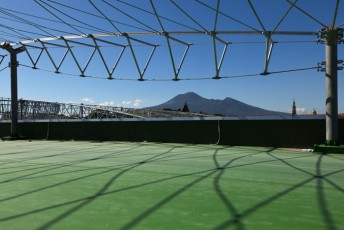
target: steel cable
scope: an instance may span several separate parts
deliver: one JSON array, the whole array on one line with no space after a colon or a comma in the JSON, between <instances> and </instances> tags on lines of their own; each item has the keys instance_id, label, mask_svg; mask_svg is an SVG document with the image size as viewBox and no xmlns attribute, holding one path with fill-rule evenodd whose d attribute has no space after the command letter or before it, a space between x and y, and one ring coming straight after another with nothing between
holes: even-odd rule
<instances>
[{"instance_id":1,"label":"steel cable","mask_svg":"<svg viewBox=\"0 0 344 230\"><path fill-rule=\"evenodd\" d=\"M311 15L305 11L301 8L299 7L295 4L294 7L304 14L305 15L313 20L319 24L324 27L328 27L327 26ZM286 0L289 4L293 5L293 4L290 0Z\"/></svg>"},{"instance_id":2,"label":"steel cable","mask_svg":"<svg viewBox=\"0 0 344 230\"><path fill-rule=\"evenodd\" d=\"M0 12L15 19L20 22L25 24L30 25L42 31L48 35L50 36L54 36L54 35L41 28L41 26L35 23L29 21L13 14L8 12L5 12L1 9L0 8Z\"/></svg>"},{"instance_id":3,"label":"steel cable","mask_svg":"<svg viewBox=\"0 0 344 230\"><path fill-rule=\"evenodd\" d=\"M49 13L63 23L69 27L70 27L75 30L79 33L84 34L82 31L76 28L70 24L66 22L51 11L43 5L37 1L42 1L40 0L34 0L36 3Z\"/></svg>"},{"instance_id":4,"label":"steel cable","mask_svg":"<svg viewBox=\"0 0 344 230\"><path fill-rule=\"evenodd\" d=\"M173 23L184 27L192 30L195 31L202 32L199 30L182 23L176 21L163 16L159 15L159 17L165 20ZM120 0L116 0L116 1L121 2L121 3L136 9L151 15L154 15L154 13L149 11L136 6L128 3L124 1Z\"/></svg>"},{"instance_id":5,"label":"steel cable","mask_svg":"<svg viewBox=\"0 0 344 230\"><path fill-rule=\"evenodd\" d=\"M173 0L170 0L171 3L178 9L186 16L197 25L201 28L202 28L204 32L210 32L204 27L196 20L182 8Z\"/></svg>"},{"instance_id":6,"label":"steel cable","mask_svg":"<svg viewBox=\"0 0 344 230\"><path fill-rule=\"evenodd\" d=\"M217 79L215 79L212 77L200 77L190 78L192 77L184 78L178 78L178 81L190 81L211 80L215 80L226 79L236 78L257 77L262 77L262 73L254 73L252 74L246 74L227 76L221 76ZM318 67L307 67L305 68L301 68L284 70L276 71L269 72L267 75L271 75L287 73L292 72L306 71L311 70L318 69ZM81 78L90 78L106 80L127 81L138 81L138 78L120 77L112 78L110 79L102 77L86 75L85 75ZM24 64L19 64L19 66L45 72L56 73L55 71L36 67L34 68L31 66ZM164 81L174 81L172 77L167 78L166 76L164 79L150 78L146 78L142 80L145 81L157 81L155 82ZM76 74L68 73L64 72L60 72L57 74L62 75L77 77L82 77L80 75Z\"/></svg>"},{"instance_id":7,"label":"steel cable","mask_svg":"<svg viewBox=\"0 0 344 230\"><path fill-rule=\"evenodd\" d=\"M112 4L111 4L105 0L102 0L102 1L115 10L123 14L131 19L144 26L150 29L150 31L159 32L150 26L137 19L120 9ZM147 30L142 28L142 30L147 31L149 30Z\"/></svg>"},{"instance_id":8,"label":"steel cable","mask_svg":"<svg viewBox=\"0 0 344 230\"><path fill-rule=\"evenodd\" d=\"M0 28L1 27L5 28L11 31L24 37L26 37L26 39L33 40L33 38L31 37L29 37L22 33L18 32L19 31L27 33L32 33L29 31L23 30L15 28L10 27L2 24L0 24Z\"/></svg>"},{"instance_id":9,"label":"steel cable","mask_svg":"<svg viewBox=\"0 0 344 230\"><path fill-rule=\"evenodd\" d=\"M299 0L295 0L294 2L288 9L281 19L277 24L273 30L272 29L272 33L276 31L281 24L285 19L294 7L295 5Z\"/></svg>"},{"instance_id":10,"label":"steel cable","mask_svg":"<svg viewBox=\"0 0 344 230\"><path fill-rule=\"evenodd\" d=\"M41 0L33 0L48 12L58 19L64 23L68 26L72 28L82 34L88 34L90 33L86 33L78 29L74 26L73 26L69 23L68 23L55 14L50 10L46 7L39 3L37 2L39 1L63 15L79 23L89 27L88 29L91 29L95 31L108 33L112 33L112 31L102 30L104 29L99 29L98 27L92 26L77 19L58 9L50 4L47 3Z\"/></svg>"},{"instance_id":11,"label":"steel cable","mask_svg":"<svg viewBox=\"0 0 344 230\"><path fill-rule=\"evenodd\" d=\"M37 19L46 21L65 25L66 24L60 21L48 18L42 17L35 15L30 14L14 10L11 10L6 8L0 7L0 9L7 10L5 11L10 11L17 14L24 15L30 17L36 18ZM137 29L143 30L142 28L131 25L121 22L113 20L112 21L118 24L130 27ZM64 34L70 34L70 32L59 30L52 28L47 28L53 31L60 32L61 32ZM79 25L71 24L69 25L71 25L78 28L85 29L89 29L87 28ZM95 17L101 18L103 18L99 16L94 14L89 13L89 14ZM89 12L86 12L84 13L88 13ZM78 35L76 34L75 34L73 35Z\"/></svg>"},{"instance_id":12,"label":"steel cable","mask_svg":"<svg viewBox=\"0 0 344 230\"><path fill-rule=\"evenodd\" d=\"M223 11L219 11L219 15L220 13L221 15L230 19L238 23L255 31L260 32L259 30L241 21L234 18L227 14L222 12ZM216 11L216 9L205 3L200 1L201 0L195 0L195 1L204 6L214 11Z\"/></svg>"},{"instance_id":13,"label":"steel cable","mask_svg":"<svg viewBox=\"0 0 344 230\"><path fill-rule=\"evenodd\" d=\"M336 21L337 15L339 6L340 0L337 0L336 3L335 11L332 24L334 28Z\"/></svg>"},{"instance_id":14,"label":"steel cable","mask_svg":"<svg viewBox=\"0 0 344 230\"><path fill-rule=\"evenodd\" d=\"M256 18L264 31L265 33L266 31L266 29L257 12L251 1L252 0L247 0Z\"/></svg>"},{"instance_id":15,"label":"steel cable","mask_svg":"<svg viewBox=\"0 0 344 230\"><path fill-rule=\"evenodd\" d=\"M4 71L6 69L10 67L6 66L0 70L0 72Z\"/></svg>"}]
</instances>

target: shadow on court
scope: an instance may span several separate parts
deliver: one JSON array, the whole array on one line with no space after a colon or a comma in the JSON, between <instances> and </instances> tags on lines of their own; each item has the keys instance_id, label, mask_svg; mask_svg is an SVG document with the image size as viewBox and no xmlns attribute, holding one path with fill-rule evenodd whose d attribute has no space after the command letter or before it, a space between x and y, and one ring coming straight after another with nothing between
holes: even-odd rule
<instances>
[{"instance_id":1,"label":"shadow on court","mask_svg":"<svg viewBox=\"0 0 344 230\"><path fill-rule=\"evenodd\" d=\"M247 219L267 206L294 192L314 183L318 207L322 220L318 222L330 230L339 229L338 219L333 214L333 208L328 201L327 190L329 186L342 196L344 190L341 184L331 177L344 172L343 166L328 173L322 173L322 162L324 158L329 158L338 165L337 162L343 161L342 156L304 153L284 153L277 149L218 146L189 145L181 144L115 143L84 143L86 147L71 150L67 148L69 142L57 144L55 141L52 145L57 145L57 153L51 154L44 151L39 154L31 154L27 157L22 156L31 152L18 150L17 155L12 149L10 154L5 151L0 152L0 157L1 186L14 186L22 181L39 180L45 180L51 177L68 178L65 180L53 182L49 181L45 186L27 188L27 190L0 197L0 204L2 208L8 203L19 199L23 200L35 193L44 193L48 195L51 189L68 186L73 183L83 183L84 180L101 177L105 178L103 184L87 195L62 202L45 203L38 207L25 211L17 210L6 216L0 215L0 224L13 221L20 222L22 218L43 214L48 211L64 207L63 211L59 214L46 219L35 229L47 229L58 225L71 218L81 210L85 210L101 197L110 197L117 193L126 194L126 192L153 186L160 187L185 179L186 183L176 186L174 190L167 190L164 195L152 200L137 210L143 210L138 214L132 214L126 223L119 224L116 228L121 229L131 229L147 223L157 213L173 202L178 200L196 186L203 186L205 183L220 201L227 218L218 221L212 228L217 229L225 229L232 228L241 230L252 228L252 225L247 225ZM235 196L230 196L228 184L232 171L244 170L263 165L269 170L270 164L275 167L277 163L281 167L303 175L303 177L297 178L278 192L274 193L243 209L238 202ZM140 172L145 172L160 173L154 176L116 187L122 177L140 176ZM308 162L308 159L316 157L316 164L303 167L293 163L300 161ZM165 171L160 164L176 171ZM47 150L48 148L37 146L37 150ZM199 220L207 222L204 218ZM186 228L191 226L179 226ZM48 144L51 142L42 142Z\"/></svg>"}]
</instances>

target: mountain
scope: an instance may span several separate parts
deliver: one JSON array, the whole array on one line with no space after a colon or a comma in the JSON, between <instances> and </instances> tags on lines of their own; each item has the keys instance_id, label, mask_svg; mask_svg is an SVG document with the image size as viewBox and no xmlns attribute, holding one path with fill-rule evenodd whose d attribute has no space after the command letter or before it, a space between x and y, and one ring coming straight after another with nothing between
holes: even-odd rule
<instances>
[{"instance_id":1,"label":"mountain","mask_svg":"<svg viewBox=\"0 0 344 230\"><path fill-rule=\"evenodd\" d=\"M173 110L182 109L186 102L190 112L212 114L219 114L227 116L267 116L278 115L276 116L285 115L289 115L286 113L271 111L249 105L244 103L228 97L223 100L213 99L207 99L202 97L197 94L192 92L187 93L178 95L170 100L162 104L147 108L157 110L165 109L169 109Z\"/></svg>"}]
</instances>

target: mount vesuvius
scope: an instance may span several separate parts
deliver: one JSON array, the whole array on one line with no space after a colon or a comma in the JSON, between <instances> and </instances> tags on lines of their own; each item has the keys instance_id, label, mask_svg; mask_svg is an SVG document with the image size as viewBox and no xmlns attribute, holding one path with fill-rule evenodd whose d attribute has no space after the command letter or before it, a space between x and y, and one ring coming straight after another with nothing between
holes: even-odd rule
<instances>
[{"instance_id":1,"label":"mount vesuvius","mask_svg":"<svg viewBox=\"0 0 344 230\"><path fill-rule=\"evenodd\" d=\"M156 106L149 107L149 109L159 110L164 109L170 109L172 110L183 109L186 102L190 112L229 116L275 116L288 115L287 113L272 111L267 110L246 104L237 100L227 97L223 100L215 99L210 99L204 98L193 92L189 92L187 93L178 95L166 102Z\"/></svg>"}]
</instances>

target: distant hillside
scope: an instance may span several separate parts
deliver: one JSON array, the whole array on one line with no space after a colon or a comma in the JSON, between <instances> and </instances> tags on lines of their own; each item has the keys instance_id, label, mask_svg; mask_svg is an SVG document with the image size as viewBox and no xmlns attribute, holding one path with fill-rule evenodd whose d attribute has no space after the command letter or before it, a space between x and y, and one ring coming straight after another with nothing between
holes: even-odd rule
<instances>
[{"instance_id":1,"label":"distant hillside","mask_svg":"<svg viewBox=\"0 0 344 230\"><path fill-rule=\"evenodd\" d=\"M190 93L181 94L162 104L148 108L157 110L164 109L170 109L174 110L178 109L182 109L185 103L188 105L190 112L212 114L219 114L229 116L256 116L287 115L287 113L272 111L267 110L252 106L228 97L223 100L213 99L208 99L204 98L193 92L188 92Z\"/></svg>"}]
</instances>

